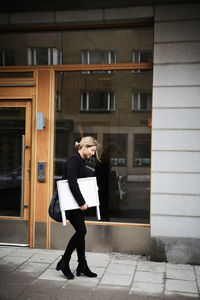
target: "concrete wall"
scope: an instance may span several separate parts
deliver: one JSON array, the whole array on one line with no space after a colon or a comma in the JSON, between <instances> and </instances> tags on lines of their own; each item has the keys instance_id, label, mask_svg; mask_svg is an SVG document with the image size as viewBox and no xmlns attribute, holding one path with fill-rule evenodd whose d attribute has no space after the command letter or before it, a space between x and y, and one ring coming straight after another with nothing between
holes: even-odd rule
<instances>
[{"instance_id":1,"label":"concrete wall","mask_svg":"<svg viewBox=\"0 0 200 300\"><path fill-rule=\"evenodd\" d=\"M200 30L200 4L184 4L182 5L165 5L155 7L154 52L153 104L152 145L152 177L151 200L151 256L152 260L187 263L200 263L200 144Z\"/></svg>"},{"instance_id":2,"label":"concrete wall","mask_svg":"<svg viewBox=\"0 0 200 300\"><path fill-rule=\"evenodd\" d=\"M153 20L153 6L138 6L136 7L117 8L95 9L86 10L56 11L45 11L17 13L1 14L0 12L0 26L9 27L22 26L31 25L35 27L42 25L43 26L56 25L54 26L63 25L70 25L99 24L122 23L127 22L142 21L146 21Z\"/></svg>"}]
</instances>

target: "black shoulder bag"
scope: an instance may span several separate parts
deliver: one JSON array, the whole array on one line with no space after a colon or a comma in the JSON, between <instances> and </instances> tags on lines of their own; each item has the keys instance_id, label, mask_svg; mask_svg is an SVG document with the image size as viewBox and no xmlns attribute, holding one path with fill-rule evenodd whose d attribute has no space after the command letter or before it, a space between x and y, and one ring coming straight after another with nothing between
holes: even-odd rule
<instances>
[{"instance_id":1,"label":"black shoulder bag","mask_svg":"<svg viewBox=\"0 0 200 300\"><path fill-rule=\"evenodd\" d=\"M59 202L58 192L57 187L56 189L50 203L48 211L50 217L54 220L58 222L62 222L62 218L61 213Z\"/></svg>"}]
</instances>

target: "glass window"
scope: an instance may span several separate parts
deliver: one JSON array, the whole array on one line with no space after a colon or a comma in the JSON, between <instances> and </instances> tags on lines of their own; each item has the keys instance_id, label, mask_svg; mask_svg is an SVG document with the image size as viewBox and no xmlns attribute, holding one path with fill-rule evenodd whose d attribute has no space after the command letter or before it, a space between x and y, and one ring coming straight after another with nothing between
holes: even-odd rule
<instances>
[{"instance_id":1,"label":"glass window","mask_svg":"<svg viewBox=\"0 0 200 300\"><path fill-rule=\"evenodd\" d=\"M116 53L115 51L105 50L82 50L81 53L81 58L82 64L107 64L116 63ZM109 70L107 71L85 71L81 72L84 74L97 73L106 73L111 74L115 72L110 70Z\"/></svg>"},{"instance_id":2,"label":"glass window","mask_svg":"<svg viewBox=\"0 0 200 300\"><path fill-rule=\"evenodd\" d=\"M82 92L81 95L81 111L94 112L107 112L114 111L115 107L115 96L113 92L99 91L91 91L89 92Z\"/></svg>"},{"instance_id":3,"label":"glass window","mask_svg":"<svg viewBox=\"0 0 200 300\"><path fill-rule=\"evenodd\" d=\"M136 63L152 63L153 61L152 50L134 50L133 53L133 62ZM140 73L151 72L151 70L145 70L139 69L137 70L138 69L131 71L134 73Z\"/></svg>"},{"instance_id":4,"label":"glass window","mask_svg":"<svg viewBox=\"0 0 200 300\"><path fill-rule=\"evenodd\" d=\"M134 51L133 52L133 62L143 62L143 63L147 62L152 63L152 51L150 50L136 50Z\"/></svg>"},{"instance_id":5,"label":"glass window","mask_svg":"<svg viewBox=\"0 0 200 300\"><path fill-rule=\"evenodd\" d=\"M25 108L11 107L1 107L0 110L1 119L0 120L0 200L0 216L9 216L18 217L23 216L23 211L22 207L23 202L22 173L23 163L22 152L23 136L25 133Z\"/></svg>"},{"instance_id":6,"label":"glass window","mask_svg":"<svg viewBox=\"0 0 200 300\"><path fill-rule=\"evenodd\" d=\"M62 64L62 55L61 51L55 48L49 48L41 47L39 48L28 48L28 65L57 65Z\"/></svg>"},{"instance_id":7,"label":"glass window","mask_svg":"<svg viewBox=\"0 0 200 300\"><path fill-rule=\"evenodd\" d=\"M15 50L11 49L0 49L0 66L6 66L15 65Z\"/></svg>"},{"instance_id":8,"label":"glass window","mask_svg":"<svg viewBox=\"0 0 200 300\"><path fill-rule=\"evenodd\" d=\"M148 167L150 166L151 148L151 138L150 134L135 134L134 141L134 166L137 167Z\"/></svg>"},{"instance_id":9,"label":"glass window","mask_svg":"<svg viewBox=\"0 0 200 300\"><path fill-rule=\"evenodd\" d=\"M33 78L33 72L0 72L0 78Z\"/></svg>"},{"instance_id":10,"label":"glass window","mask_svg":"<svg viewBox=\"0 0 200 300\"><path fill-rule=\"evenodd\" d=\"M104 145L108 145L107 151L109 151L110 162L109 162L111 166L116 167L121 167L126 166L126 162L127 144L127 134L104 134L103 137L103 143Z\"/></svg>"},{"instance_id":11,"label":"glass window","mask_svg":"<svg viewBox=\"0 0 200 300\"><path fill-rule=\"evenodd\" d=\"M132 110L134 111L138 111L151 110L152 108L152 93L149 91L133 91L132 96Z\"/></svg>"},{"instance_id":12,"label":"glass window","mask_svg":"<svg viewBox=\"0 0 200 300\"><path fill-rule=\"evenodd\" d=\"M82 53L82 63L85 64L107 64L116 63L116 53L115 51L103 50L82 50L81 55Z\"/></svg>"},{"instance_id":13,"label":"glass window","mask_svg":"<svg viewBox=\"0 0 200 300\"><path fill-rule=\"evenodd\" d=\"M46 31L7 33L9 34L0 33L0 45L4 45L5 49L15 49L16 58L15 61L16 65L34 65L47 64L51 65L66 64L100 64L121 63L128 62L126 63L138 62L138 57L140 58L139 62L152 62L151 54L148 52L152 50L153 44L153 26L142 26L140 27L95 29L81 30ZM140 49L135 55L135 59L133 59L133 51ZM111 75L114 71L110 71ZM27 57L27 51L28 53L28 60ZM108 71L103 71L107 73Z\"/></svg>"},{"instance_id":14,"label":"glass window","mask_svg":"<svg viewBox=\"0 0 200 300\"><path fill-rule=\"evenodd\" d=\"M80 141L81 137L89 135L94 136L101 145L101 162L98 162L95 157L86 162L88 176L96 176L99 188L99 193L101 216L103 221L118 222L149 223L150 191L150 145L151 129L148 125L148 120L151 119L151 110L142 109L140 113L131 110L132 91L146 91L151 92L152 82L152 73L135 74L134 78L130 71L117 71L112 75L107 73L86 75L81 72L56 72L56 95L60 95L61 103L60 110L57 110L58 106L56 102L56 123L55 180L62 178L63 166L67 158L75 151L74 146L75 141ZM96 209L91 208L86 213L86 219L96 221ZM107 100L112 98L112 92L116 101L115 105ZM110 113L107 112L109 105L116 108ZM80 109L80 100L81 102L81 112Z\"/></svg>"}]
</instances>

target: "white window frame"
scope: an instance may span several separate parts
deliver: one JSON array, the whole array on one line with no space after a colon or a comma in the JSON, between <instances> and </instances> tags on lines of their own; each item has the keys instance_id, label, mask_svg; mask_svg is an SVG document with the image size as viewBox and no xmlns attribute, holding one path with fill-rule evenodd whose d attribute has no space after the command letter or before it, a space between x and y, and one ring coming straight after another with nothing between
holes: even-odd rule
<instances>
[{"instance_id":1,"label":"white window frame","mask_svg":"<svg viewBox=\"0 0 200 300\"><path fill-rule=\"evenodd\" d=\"M37 58L37 50L41 48L45 48L48 49L48 65L58 65L62 64L62 51L56 48L52 47L34 47L32 48L28 48L27 59L28 57L28 65L38 65Z\"/></svg>"},{"instance_id":2,"label":"white window frame","mask_svg":"<svg viewBox=\"0 0 200 300\"><path fill-rule=\"evenodd\" d=\"M86 55L86 64L92 64L90 63L91 57L90 59L92 52L96 51L94 52L102 52L102 51L107 53L108 57L108 64L116 63L116 51L114 50L82 50L81 53L81 60L82 64L84 64L85 58L85 53ZM102 72L106 73L111 74L115 73L115 71L107 70L109 71L91 71L94 72ZM114 52L114 61L111 61L111 56L112 58L111 52ZM84 71L81 73L85 74L89 74L92 72L90 71Z\"/></svg>"},{"instance_id":3,"label":"white window frame","mask_svg":"<svg viewBox=\"0 0 200 300\"><path fill-rule=\"evenodd\" d=\"M115 93L113 92L104 92L105 93L107 94L107 109L104 110L100 109L90 109L90 92L86 91L81 93L81 111L84 112L111 112L115 111ZM86 108L83 107L83 94L86 94ZM111 94L113 94L113 107L111 107ZM102 92L104 91L98 91L101 92Z\"/></svg>"},{"instance_id":4,"label":"white window frame","mask_svg":"<svg viewBox=\"0 0 200 300\"><path fill-rule=\"evenodd\" d=\"M132 110L133 112L142 111L151 111L152 109L152 91L150 90L135 90L133 91L132 92ZM148 108L148 104L147 103L147 107L146 109L142 109L141 106L141 94L151 94L151 107ZM137 104L135 105L135 103L137 100ZM136 105L137 107L137 109L135 109L135 107Z\"/></svg>"},{"instance_id":5,"label":"white window frame","mask_svg":"<svg viewBox=\"0 0 200 300\"><path fill-rule=\"evenodd\" d=\"M141 61L141 54L144 53L150 53L152 56L152 50L134 50L132 54L132 59L133 63L143 63L143 61ZM131 71L133 72L131 73L138 73L151 72L151 70L136 69Z\"/></svg>"}]
</instances>

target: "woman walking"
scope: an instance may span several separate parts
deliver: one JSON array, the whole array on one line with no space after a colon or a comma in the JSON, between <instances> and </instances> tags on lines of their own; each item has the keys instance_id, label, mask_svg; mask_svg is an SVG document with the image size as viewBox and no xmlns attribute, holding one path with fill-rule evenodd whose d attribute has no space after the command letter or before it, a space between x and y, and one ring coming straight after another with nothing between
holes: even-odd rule
<instances>
[{"instance_id":1,"label":"woman walking","mask_svg":"<svg viewBox=\"0 0 200 300\"><path fill-rule=\"evenodd\" d=\"M77 181L78 178L82 178L86 177L86 165L84 159L88 159L92 156L96 154L98 160L98 151L99 145L93 137L87 136L82 138L80 142L76 142L75 145L77 152L70 157L69 157L64 166L64 174L63 179L67 179L69 184L70 189L75 199L78 203L81 209L70 210L66 212L66 216L74 228L75 232L71 238L61 259L58 263L56 269L57 271L61 270L65 276L69 279L73 279L74 276L70 269L69 264L72 254L75 249L77 250L78 262L78 266L76 270L76 275L79 276L82 274L89 277L95 277L98 275L92 272L89 268L86 261L85 254L85 241L86 229L84 217L84 212L88 207L79 188Z\"/></svg>"}]
</instances>

